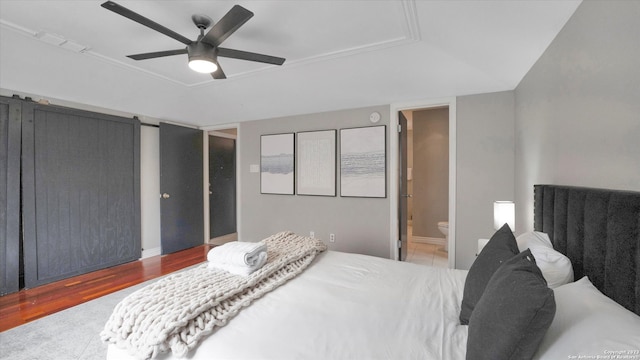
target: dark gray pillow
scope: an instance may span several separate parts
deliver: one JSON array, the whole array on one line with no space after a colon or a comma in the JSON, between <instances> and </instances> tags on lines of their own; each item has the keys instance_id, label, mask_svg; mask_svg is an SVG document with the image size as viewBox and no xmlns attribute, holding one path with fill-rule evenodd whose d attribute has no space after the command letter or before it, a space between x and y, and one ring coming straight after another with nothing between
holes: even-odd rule
<instances>
[{"instance_id":1,"label":"dark gray pillow","mask_svg":"<svg viewBox=\"0 0 640 360\"><path fill-rule=\"evenodd\" d=\"M474 308L481 297L487 284L494 273L504 262L519 253L517 243L512 231L506 223L490 239L487 244L480 253L472 265L466 278L461 306L460 319L460 323L464 325L468 324Z\"/></svg>"},{"instance_id":2,"label":"dark gray pillow","mask_svg":"<svg viewBox=\"0 0 640 360\"><path fill-rule=\"evenodd\" d=\"M553 290L549 288L529 249L506 261L494 274L487 285L483 295L473 311L469 322L466 359L480 360L485 359L531 359L537 350L555 315L556 308Z\"/></svg>"}]
</instances>

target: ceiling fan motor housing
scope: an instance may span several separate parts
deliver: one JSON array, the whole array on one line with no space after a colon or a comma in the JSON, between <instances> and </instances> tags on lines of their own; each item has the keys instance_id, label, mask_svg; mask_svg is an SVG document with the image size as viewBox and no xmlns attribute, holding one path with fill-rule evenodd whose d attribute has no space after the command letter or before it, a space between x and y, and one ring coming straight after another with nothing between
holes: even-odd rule
<instances>
[{"instance_id":1,"label":"ceiling fan motor housing","mask_svg":"<svg viewBox=\"0 0 640 360\"><path fill-rule=\"evenodd\" d=\"M218 49L210 45L203 42L195 42L187 46L188 52L189 61L196 60L205 60L215 62L217 57Z\"/></svg>"}]
</instances>

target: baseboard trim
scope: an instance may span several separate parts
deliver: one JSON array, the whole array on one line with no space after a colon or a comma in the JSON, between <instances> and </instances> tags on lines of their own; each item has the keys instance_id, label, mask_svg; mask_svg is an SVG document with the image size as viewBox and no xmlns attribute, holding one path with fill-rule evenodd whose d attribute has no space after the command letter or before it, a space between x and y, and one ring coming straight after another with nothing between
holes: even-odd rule
<instances>
[{"instance_id":1,"label":"baseboard trim","mask_svg":"<svg viewBox=\"0 0 640 360\"><path fill-rule=\"evenodd\" d=\"M412 235L411 238L411 242L417 243L432 244L432 245L445 246L446 242L445 238L424 237Z\"/></svg>"},{"instance_id":2,"label":"baseboard trim","mask_svg":"<svg viewBox=\"0 0 640 360\"><path fill-rule=\"evenodd\" d=\"M153 248L142 250L141 259L142 257L142 259L161 255L161 247L157 247Z\"/></svg>"}]
</instances>

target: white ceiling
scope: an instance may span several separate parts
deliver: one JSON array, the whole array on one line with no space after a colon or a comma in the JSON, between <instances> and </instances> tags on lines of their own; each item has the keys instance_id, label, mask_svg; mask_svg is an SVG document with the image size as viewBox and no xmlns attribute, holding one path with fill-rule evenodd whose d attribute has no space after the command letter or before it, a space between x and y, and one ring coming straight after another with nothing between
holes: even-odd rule
<instances>
[{"instance_id":1,"label":"white ceiling","mask_svg":"<svg viewBox=\"0 0 640 360\"><path fill-rule=\"evenodd\" d=\"M223 47L285 57L285 65L277 66L225 58L218 59L229 79L215 81L207 74L195 73L188 68L186 55L139 61L130 60L126 55L185 47L181 43L101 7L102 0L0 0L0 89L20 92L119 111L139 116L203 126L416 100L514 89L574 12L581 1L485 1L358 0L150 1L115 0L119 4L194 40L199 32L191 21L191 14L205 14L217 21L236 3L256 14L223 43Z\"/></svg>"}]
</instances>

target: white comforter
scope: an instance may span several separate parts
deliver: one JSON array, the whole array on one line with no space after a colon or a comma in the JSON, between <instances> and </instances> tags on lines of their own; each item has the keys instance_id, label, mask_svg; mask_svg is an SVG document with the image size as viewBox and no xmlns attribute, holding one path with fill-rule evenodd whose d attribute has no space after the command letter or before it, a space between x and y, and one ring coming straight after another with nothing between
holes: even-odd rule
<instances>
[{"instance_id":1,"label":"white comforter","mask_svg":"<svg viewBox=\"0 0 640 360\"><path fill-rule=\"evenodd\" d=\"M391 261L374 257L329 251L318 256L313 264L302 274L256 301L249 307L243 310L228 324L212 334L188 355L189 359L405 359L464 359L466 350L467 327L459 324L458 316L467 271L435 268ZM122 350L109 345L108 360L132 359ZM160 359L173 359L169 354Z\"/></svg>"}]
</instances>

